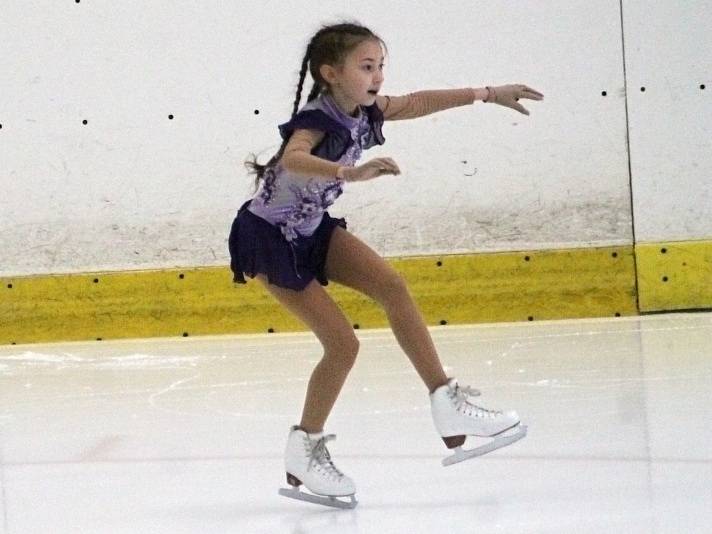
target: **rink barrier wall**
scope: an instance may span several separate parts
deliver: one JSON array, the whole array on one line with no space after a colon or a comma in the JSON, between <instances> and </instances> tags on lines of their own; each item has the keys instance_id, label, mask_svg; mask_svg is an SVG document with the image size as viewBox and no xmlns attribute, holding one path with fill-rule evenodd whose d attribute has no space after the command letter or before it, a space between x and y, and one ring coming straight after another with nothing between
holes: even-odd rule
<instances>
[{"instance_id":1,"label":"rink barrier wall","mask_svg":"<svg viewBox=\"0 0 712 534\"><path fill-rule=\"evenodd\" d=\"M0 345L59 341L300 331L307 328L284 310L258 282L248 279L248 285L233 284L229 268L197 268L0 278L0 317L10 319L0 322ZM634 250L632 246L399 258L388 260L404 277L428 325L637 315ZM367 297L347 288L331 283L327 288L356 328L387 327L387 319L382 309Z\"/></svg>"},{"instance_id":2,"label":"rink barrier wall","mask_svg":"<svg viewBox=\"0 0 712 534\"><path fill-rule=\"evenodd\" d=\"M636 256L640 312L651 312L681 310L712 309L712 241L685 241L663 243L637 244L635 248Z\"/></svg>"}]
</instances>

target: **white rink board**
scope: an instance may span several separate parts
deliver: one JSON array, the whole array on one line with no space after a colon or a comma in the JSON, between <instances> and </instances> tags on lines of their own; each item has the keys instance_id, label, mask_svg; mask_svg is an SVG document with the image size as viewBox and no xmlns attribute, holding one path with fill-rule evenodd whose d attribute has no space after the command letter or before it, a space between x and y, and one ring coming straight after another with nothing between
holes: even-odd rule
<instances>
[{"instance_id":1,"label":"white rink board","mask_svg":"<svg viewBox=\"0 0 712 534\"><path fill-rule=\"evenodd\" d=\"M42 0L3 5L0 32L3 36L0 129L0 247L4 251L0 275L228 264L226 238L234 214L251 190L241 164L250 152L260 153L264 162L278 147L277 124L288 120L306 40L321 24L354 17L381 34L389 48L384 93L401 94L422 89L526 83L546 94L544 102L523 102L533 115L527 117L507 108L481 103L408 122L385 125L386 145L366 156L392 155L403 169L403 175L348 187L331 212L348 218L350 228L385 256L619 244L632 242L626 142L619 1L556 0L545 4L521 3L514 9L462 0L414 10L412 2L322 2L317 13L312 2L297 1L273 8L263 2L83 2L79 4Z\"/></svg>"},{"instance_id":2,"label":"white rink board","mask_svg":"<svg viewBox=\"0 0 712 534\"><path fill-rule=\"evenodd\" d=\"M624 16L626 47L627 81L629 96L630 128L635 230L636 240L644 242L703 239L712 237L712 30L712 2L650 2L636 0L624 2Z\"/></svg>"}]
</instances>

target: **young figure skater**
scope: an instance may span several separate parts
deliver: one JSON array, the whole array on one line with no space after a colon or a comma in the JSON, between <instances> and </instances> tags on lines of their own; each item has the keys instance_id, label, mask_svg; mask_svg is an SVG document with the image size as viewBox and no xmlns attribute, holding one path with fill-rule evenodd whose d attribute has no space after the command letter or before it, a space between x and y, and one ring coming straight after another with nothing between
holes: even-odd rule
<instances>
[{"instance_id":1,"label":"young figure skater","mask_svg":"<svg viewBox=\"0 0 712 534\"><path fill-rule=\"evenodd\" d=\"M528 111L517 102L521 98L541 100L544 95L524 85L422 91L403 96L381 96L385 42L364 26L346 23L322 27L310 40L303 59L291 120L278 126L283 142L278 152L263 166L254 158L245 164L256 176L256 194L241 207L232 225L229 241L234 282L245 283L244 274L263 283L267 290L311 329L323 345L324 355L310 377L300 424L290 429L285 456L287 479L292 489L279 491L286 496L339 507L354 507L355 482L335 467L325 444L336 436L323 434L324 425L357 355L360 346L349 321L322 286L330 280L366 294L382 305L398 342L429 390L434 424L447 447L457 452L443 463L453 463L509 444L526 435L516 412L491 411L471 403L469 397L479 393L446 376L426 326L401 276L371 248L346 230L346 220L331 218L326 210L341 194L345 182L369 180L380 176L401 174L395 160L384 156L356 166L363 150L384 142L382 121L411 119L480 100L506 106L527 115ZM496 438L486 445L465 452L460 448L468 435ZM307 69L315 81L304 106L299 110ZM299 492L302 483L312 494ZM334 497L351 497L349 502Z\"/></svg>"}]
</instances>

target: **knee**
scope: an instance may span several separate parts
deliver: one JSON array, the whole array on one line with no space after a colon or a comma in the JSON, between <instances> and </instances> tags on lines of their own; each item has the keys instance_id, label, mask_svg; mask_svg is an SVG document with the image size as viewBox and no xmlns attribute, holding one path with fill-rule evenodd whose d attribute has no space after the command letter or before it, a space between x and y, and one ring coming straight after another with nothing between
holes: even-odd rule
<instances>
[{"instance_id":1,"label":"knee","mask_svg":"<svg viewBox=\"0 0 712 534\"><path fill-rule=\"evenodd\" d=\"M341 352L342 356L351 367L354 364L359 351L360 345L358 338L352 334L345 339L341 347Z\"/></svg>"},{"instance_id":2,"label":"knee","mask_svg":"<svg viewBox=\"0 0 712 534\"><path fill-rule=\"evenodd\" d=\"M341 365L351 368L354 364L359 351L360 345L358 338L352 332L349 334L341 336L324 347L325 351L325 357L334 360L338 360Z\"/></svg>"}]
</instances>

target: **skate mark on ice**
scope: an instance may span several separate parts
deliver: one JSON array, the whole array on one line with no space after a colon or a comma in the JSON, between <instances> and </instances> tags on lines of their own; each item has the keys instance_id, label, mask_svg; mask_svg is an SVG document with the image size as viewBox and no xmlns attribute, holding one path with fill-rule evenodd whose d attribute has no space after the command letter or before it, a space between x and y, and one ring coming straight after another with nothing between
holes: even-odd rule
<instances>
[{"instance_id":1,"label":"skate mark on ice","mask_svg":"<svg viewBox=\"0 0 712 534\"><path fill-rule=\"evenodd\" d=\"M233 389L241 387L266 386L282 385L286 382L306 382L306 378L290 378L274 380L251 380L214 384L184 385L199 378L200 374L176 381L149 396L148 402L151 407L159 411L170 414L186 416L208 414L257 419L284 419L290 416L285 413L268 413L263 410L259 413L235 411L222 408L210 407L210 396L220 389ZM163 406L158 400L163 398L166 394L174 392L201 392L206 392L201 398L195 399L190 403L195 409L187 410L178 410Z\"/></svg>"},{"instance_id":2,"label":"skate mark on ice","mask_svg":"<svg viewBox=\"0 0 712 534\"><path fill-rule=\"evenodd\" d=\"M181 415L192 415L192 412L185 412L177 410L172 410L160 407L156 402L158 398L172 391L178 390L180 385L194 380L202 376L199 374L188 378L182 379L172 383L165 388L149 396L148 403L154 409L167 413Z\"/></svg>"}]
</instances>

